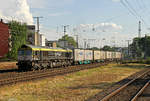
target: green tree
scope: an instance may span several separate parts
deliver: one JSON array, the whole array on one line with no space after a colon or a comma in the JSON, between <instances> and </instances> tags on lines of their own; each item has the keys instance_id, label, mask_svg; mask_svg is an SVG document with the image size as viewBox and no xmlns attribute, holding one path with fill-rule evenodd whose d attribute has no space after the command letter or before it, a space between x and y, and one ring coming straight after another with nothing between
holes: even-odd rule
<instances>
[{"instance_id":1,"label":"green tree","mask_svg":"<svg viewBox=\"0 0 150 101\"><path fill-rule=\"evenodd\" d=\"M131 53L132 51L132 57L136 58L137 57L141 57L143 55L141 54L142 52L140 41L142 39L138 38L134 38L133 41L133 43L129 46L130 48Z\"/></svg>"},{"instance_id":2,"label":"green tree","mask_svg":"<svg viewBox=\"0 0 150 101\"><path fill-rule=\"evenodd\" d=\"M10 21L12 22L9 22L8 26L9 24L9 26L11 37L10 39L11 43L11 50L7 55L7 57L13 59L17 59L17 52L19 48L20 48L22 44L26 44L26 38L27 32L27 28L26 24L22 24L18 22L14 21Z\"/></svg>"},{"instance_id":3,"label":"green tree","mask_svg":"<svg viewBox=\"0 0 150 101\"><path fill-rule=\"evenodd\" d=\"M150 55L150 36L146 36L141 38L139 44L140 42L140 47L142 50L143 55L144 53L144 57L149 57Z\"/></svg>"},{"instance_id":4,"label":"green tree","mask_svg":"<svg viewBox=\"0 0 150 101\"><path fill-rule=\"evenodd\" d=\"M63 37L58 40L61 41L66 41L70 44L74 46L72 47L77 47L77 44L73 37L66 35L63 36Z\"/></svg>"},{"instance_id":5,"label":"green tree","mask_svg":"<svg viewBox=\"0 0 150 101\"><path fill-rule=\"evenodd\" d=\"M133 57L140 57L141 58L146 57L144 58L149 57L150 57L150 36L144 36L146 37L139 38L135 38L133 39L133 43L130 45Z\"/></svg>"},{"instance_id":6,"label":"green tree","mask_svg":"<svg viewBox=\"0 0 150 101\"><path fill-rule=\"evenodd\" d=\"M93 47L89 49L96 50L101 50L97 47Z\"/></svg>"},{"instance_id":7,"label":"green tree","mask_svg":"<svg viewBox=\"0 0 150 101\"><path fill-rule=\"evenodd\" d=\"M107 46L105 46L100 50L107 51L115 51L115 48L112 47L111 49L111 47L106 45Z\"/></svg>"}]
</instances>

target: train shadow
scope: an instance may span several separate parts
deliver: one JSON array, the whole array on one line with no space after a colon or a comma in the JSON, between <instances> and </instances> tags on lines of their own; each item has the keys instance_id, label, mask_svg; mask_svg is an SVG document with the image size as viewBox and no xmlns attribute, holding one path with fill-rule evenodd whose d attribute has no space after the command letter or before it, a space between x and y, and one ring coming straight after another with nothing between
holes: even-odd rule
<instances>
[{"instance_id":1,"label":"train shadow","mask_svg":"<svg viewBox=\"0 0 150 101\"><path fill-rule=\"evenodd\" d=\"M0 70L0 73L4 73L15 72L19 72L17 68L16 69L12 69Z\"/></svg>"},{"instance_id":2,"label":"train shadow","mask_svg":"<svg viewBox=\"0 0 150 101\"><path fill-rule=\"evenodd\" d=\"M143 64L144 65L140 65L136 64L138 65L131 64L133 65L128 64L125 64L116 66L117 67L128 68L126 67L131 68L150 68L150 66Z\"/></svg>"}]
</instances>

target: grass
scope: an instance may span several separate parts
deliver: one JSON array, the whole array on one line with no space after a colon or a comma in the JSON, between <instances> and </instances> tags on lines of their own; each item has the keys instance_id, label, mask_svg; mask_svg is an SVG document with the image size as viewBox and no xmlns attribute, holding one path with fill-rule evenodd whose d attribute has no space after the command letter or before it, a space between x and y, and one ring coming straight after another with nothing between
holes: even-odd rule
<instances>
[{"instance_id":1,"label":"grass","mask_svg":"<svg viewBox=\"0 0 150 101\"><path fill-rule=\"evenodd\" d=\"M97 68L86 70L81 71L69 74L63 76L59 76L48 78L46 78L42 80L37 81L20 83L13 85L0 88L0 101L7 101L11 99L15 99L17 101L83 101L91 96L92 96L106 88L112 85L113 83L117 82L122 79L127 77L128 76L145 68L145 65L137 64L129 64L121 65L113 64L109 64L109 65L98 68Z\"/></svg>"}]
</instances>

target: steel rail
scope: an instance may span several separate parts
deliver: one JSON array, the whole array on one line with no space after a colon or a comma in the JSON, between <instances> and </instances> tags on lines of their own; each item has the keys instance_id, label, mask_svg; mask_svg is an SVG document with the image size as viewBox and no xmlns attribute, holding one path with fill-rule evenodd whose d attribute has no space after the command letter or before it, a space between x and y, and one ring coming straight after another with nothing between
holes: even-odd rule
<instances>
[{"instance_id":1,"label":"steel rail","mask_svg":"<svg viewBox=\"0 0 150 101\"><path fill-rule=\"evenodd\" d=\"M147 88L150 83L150 79L139 91L140 92L136 92L138 93L130 100L132 101L136 101L136 100L140 94L142 94L145 89Z\"/></svg>"},{"instance_id":2,"label":"steel rail","mask_svg":"<svg viewBox=\"0 0 150 101\"><path fill-rule=\"evenodd\" d=\"M122 90L132 83L137 79L141 77L149 72L150 72L150 70L149 70L145 72L140 75L136 78L130 81L119 88L107 95L100 100L101 101L106 101L110 99L112 97L117 94Z\"/></svg>"}]
</instances>

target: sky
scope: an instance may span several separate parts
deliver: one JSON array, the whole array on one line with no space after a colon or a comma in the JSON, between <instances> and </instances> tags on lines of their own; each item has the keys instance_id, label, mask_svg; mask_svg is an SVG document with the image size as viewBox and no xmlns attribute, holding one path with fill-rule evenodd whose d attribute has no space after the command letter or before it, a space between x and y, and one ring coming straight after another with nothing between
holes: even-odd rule
<instances>
[{"instance_id":1,"label":"sky","mask_svg":"<svg viewBox=\"0 0 150 101\"><path fill-rule=\"evenodd\" d=\"M28 24L36 24L36 19L32 18L38 16L44 18L40 18L40 33L45 35L48 40L56 40L60 38L64 35L63 32L63 26L65 25L69 25L67 28L67 34L74 37L78 34L79 38L80 47L83 47L84 43L84 40L89 41L86 43L89 43L91 47L101 47L105 45L116 46L127 46L127 41L125 40L132 40L133 38L138 36L138 22L141 21L142 31L142 36L149 33L150 31L149 16L150 18L150 0L3 0L0 4L0 18L1 18L8 21L13 19L18 21L25 22Z\"/></svg>"}]
</instances>

